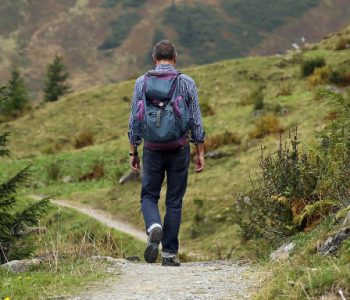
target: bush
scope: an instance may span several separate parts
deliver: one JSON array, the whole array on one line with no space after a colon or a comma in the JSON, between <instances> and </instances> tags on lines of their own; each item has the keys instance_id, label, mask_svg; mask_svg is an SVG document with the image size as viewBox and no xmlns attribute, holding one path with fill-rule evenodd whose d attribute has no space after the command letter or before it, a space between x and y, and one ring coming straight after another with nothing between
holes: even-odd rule
<instances>
[{"instance_id":1,"label":"bush","mask_svg":"<svg viewBox=\"0 0 350 300\"><path fill-rule=\"evenodd\" d=\"M237 200L237 206L238 222L242 229L243 235L246 239L263 237L269 239L276 238L282 238L296 231L298 226L305 227L307 223L299 224L294 224L295 217L299 215L305 206L318 199L313 195L318 183L315 171L315 167L311 163L309 157L302 153L300 153L298 148L299 142L296 134L294 138L283 145L282 140L276 153L271 154L265 157L263 151L260 158L261 176L259 179L259 188L254 190L248 194L239 196Z\"/></svg>"},{"instance_id":2,"label":"bush","mask_svg":"<svg viewBox=\"0 0 350 300\"><path fill-rule=\"evenodd\" d=\"M322 132L317 134L319 144L303 152L299 151L299 141L296 133L294 138L283 145L281 140L278 151L265 157L262 152L260 162L261 174L258 180L258 187L249 193L239 195L236 205L237 220L242 229L243 236L247 239L255 238L274 239L281 239L299 230L309 230L322 219L340 209L349 207L350 203L350 96L335 93L324 89L321 95L331 100L333 104L332 110L336 112L334 120Z\"/></svg>"},{"instance_id":3,"label":"bush","mask_svg":"<svg viewBox=\"0 0 350 300\"><path fill-rule=\"evenodd\" d=\"M350 43L350 41L349 40L344 38L340 38L337 42L335 48L335 50L344 50L348 48Z\"/></svg>"},{"instance_id":4,"label":"bush","mask_svg":"<svg viewBox=\"0 0 350 300\"><path fill-rule=\"evenodd\" d=\"M220 134L216 134L208 137L205 141L204 146L206 152L214 150L220 147L225 145L234 144L239 145L241 142L241 138L235 133L225 130L224 133Z\"/></svg>"},{"instance_id":5,"label":"bush","mask_svg":"<svg viewBox=\"0 0 350 300\"><path fill-rule=\"evenodd\" d=\"M279 120L276 116L272 115L268 115L261 117L258 121L255 126L255 129L250 132L249 133L249 137L252 139L260 139L270 134L281 133L285 130L283 128L280 124Z\"/></svg>"},{"instance_id":6,"label":"bush","mask_svg":"<svg viewBox=\"0 0 350 300\"><path fill-rule=\"evenodd\" d=\"M201 112L203 116L210 116L215 115L215 112L212 106L206 101L205 101L200 104Z\"/></svg>"},{"instance_id":7,"label":"bush","mask_svg":"<svg viewBox=\"0 0 350 300\"><path fill-rule=\"evenodd\" d=\"M331 69L329 67L325 66L326 67L317 68L313 73L313 74L308 77L308 82L311 87L315 87L319 85L324 84L329 81L330 78L332 73Z\"/></svg>"},{"instance_id":8,"label":"bush","mask_svg":"<svg viewBox=\"0 0 350 300\"><path fill-rule=\"evenodd\" d=\"M74 146L77 150L78 149L93 145L94 143L94 136L92 132L88 130L82 130L75 136L74 141Z\"/></svg>"},{"instance_id":9,"label":"bush","mask_svg":"<svg viewBox=\"0 0 350 300\"><path fill-rule=\"evenodd\" d=\"M46 167L47 179L50 181L58 181L62 173L62 166L61 168L62 162L58 161L51 161Z\"/></svg>"},{"instance_id":10,"label":"bush","mask_svg":"<svg viewBox=\"0 0 350 300\"><path fill-rule=\"evenodd\" d=\"M118 48L127 37L132 28L135 26L140 19L139 15L136 13L127 13L125 14L120 16L118 19L111 23L111 26L112 32L108 38L98 47L98 50L107 50L111 49Z\"/></svg>"},{"instance_id":11,"label":"bush","mask_svg":"<svg viewBox=\"0 0 350 300\"><path fill-rule=\"evenodd\" d=\"M334 84L340 86L346 86L350 85L350 71L349 66L344 66L339 69L335 70L332 71L330 75L329 81Z\"/></svg>"},{"instance_id":12,"label":"bush","mask_svg":"<svg viewBox=\"0 0 350 300\"><path fill-rule=\"evenodd\" d=\"M301 71L302 77L306 77L312 74L316 68L320 68L325 66L326 64L325 59L321 57L317 57L319 58L314 58L306 60L301 63Z\"/></svg>"}]
</instances>

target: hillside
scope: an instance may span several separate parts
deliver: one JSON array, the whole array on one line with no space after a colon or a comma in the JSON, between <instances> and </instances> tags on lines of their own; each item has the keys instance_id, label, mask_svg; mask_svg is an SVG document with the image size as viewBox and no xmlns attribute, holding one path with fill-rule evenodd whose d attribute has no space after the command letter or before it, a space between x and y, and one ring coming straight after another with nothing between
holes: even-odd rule
<instances>
[{"instance_id":1,"label":"hillside","mask_svg":"<svg viewBox=\"0 0 350 300\"><path fill-rule=\"evenodd\" d=\"M293 42L299 43L301 36L308 42L316 41L326 34L337 30L349 21L350 7L345 0L312 0L286 1L280 5L271 0L262 2L258 0L241 1L216 0L194 1L170 1L151 0L147 1L119 0L85 0L45 1L3 0L0 5L0 77L3 82L8 79L11 66L20 66L27 80L33 97L41 90L44 70L55 54L63 55L71 73L71 83L75 91L83 90L97 84L106 84L128 79L150 67L150 48L155 41L165 37L175 41L178 46L182 65L191 65L215 62L219 60L245 56L251 54L272 54L290 49Z\"/></svg>"},{"instance_id":2,"label":"hillside","mask_svg":"<svg viewBox=\"0 0 350 300\"><path fill-rule=\"evenodd\" d=\"M284 137L297 126L301 140L307 145L313 142L313 133L323 128L330 118L328 102L318 96L316 88L300 75L300 65L303 60L322 56L329 67L336 68L349 64L349 50L325 50L342 38L349 38L349 28L320 43L301 53L293 53L283 56L241 58L183 70L196 80L199 90L206 131L208 135L207 145L232 154L227 157L217 160L208 159L204 174L195 174L191 172L188 191L186 195L182 233L182 242L188 254L215 257L219 254L225 256L235 249L235 256L242 256L249 250L251 255L255 255L248 245L241 245L234 217L235 205L235 194L251 187L249 173L254 179L262 144L266 152L274 151L279 140L279 134L262 134L261 139L257 134L264 124L272 132L284 131ZM29 189L35 193L48 193L89 204L107 210L122 219L142 228L142 219L139 213L139 184L131 183L124 185L116 184L122 174L128 171L128 143L126 135L133 80L72 94L55 103L48 103L17 121L1 125L1 131L11 131L10 147L13 152L12 161L2 161L0 178L5 177L21 167L33 162L33 179ZM263 90L265 117L253 114L254 100L251 93L262 86ZM104 175L100 180L88 181L78 180L85 174L89 173L97 165L104 169ZM81 149L74 149L79 135L86 135L94 141L94 145Z\"/></svg>"}]
</instances>

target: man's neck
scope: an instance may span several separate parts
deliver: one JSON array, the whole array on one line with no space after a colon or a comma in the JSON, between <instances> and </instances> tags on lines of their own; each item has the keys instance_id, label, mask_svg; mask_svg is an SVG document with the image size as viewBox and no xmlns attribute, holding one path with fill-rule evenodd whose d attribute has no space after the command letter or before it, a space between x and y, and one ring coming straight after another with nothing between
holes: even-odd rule
<instances>
[{"instance_id":1,"label":"man's neck","mask_svg":"<svg viewBox=\"0 0 350 300\"><path fill-rule=\"evenodd\" d=\"M160 61L156 61L156 65L159 66L157 65L168 64L174 66L175 65L174 61L164 60L158 60Z\"/></svg>"}]
</instances>

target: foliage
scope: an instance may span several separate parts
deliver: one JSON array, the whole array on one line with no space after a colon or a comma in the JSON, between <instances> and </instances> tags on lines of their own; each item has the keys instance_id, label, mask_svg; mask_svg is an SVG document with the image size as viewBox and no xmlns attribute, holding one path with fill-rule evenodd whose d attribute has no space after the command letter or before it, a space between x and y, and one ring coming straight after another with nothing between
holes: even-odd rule
<instances>
[{"instance_id":1,"label":"foliage","mask_svg":"<svg viewBox=\"0 0 350 300\"><path fill-rule=\"evenodd\" d=\"M323 131L317 134L321 142L316 146L303 153L299 151L299 141L296 133L294 138L283 146L281 141L277 153L260 158L261 174L259 181L259 187L246 195L241 195L237 202L237 208L239 223L246 238L261 237L270 239L276 237L282 238L298 229L310 230L316 224L326 216L342 207L348 207L350 203L350 184L348 180L350 173L350 97L327 90L321 90L322 96L331 99L336 117Z\"/></svg>"},{"instance_id":2,"label":"foliage","mask_svg":"<svg viewBox=\"0 0 350 300\"><path fill-rule=\"evenodd\" d=\"M332 72L331 68L330 68L327 66L324 67L316 68L314 72L308 78L308 82L311 87L315 87L319 85L327 83L330 79Z\"/></svg>"},{"instance_id":3,"label":"foliage","mask_svg":"<svg viewBox=\"0 0 350 300\"><path fill-rule=\"evenodd\" d=\"M8 98L3 107L2 112L6 115L15 117L21 114L22 111L28 107L29 103L29 99L26 87L22 78L19 70L15 68L11 73L11 78L7 85L7 94Z\"/></svg>"},{"instance_id":4,"label":"foliage","mask_svg":"<svg viewBox=\"0 0 350 300\"><path fill-rule=\"evenodd\" d=\"M122 6L125 7L139 7L144 5L145 1L146 0L105 0L102 5L102 7L109 8L115 7L116 6L120 3L122 3Z\"/></svg>"},{"instance_id":5,"label":"foliage","mask_svg":"<svg viewBox=\"0 0 350 300\"><path fill-rule=\"evenodd\" d=\"M324 67L325 65L326 67L326 62L324 58L322 57L315 57L317 58L313 58L302 61L301 66L300 64L302 78L303 77L306 77L314 73L315 69Z\"/></svg>"},{"instance_id":6,"label":"foliage","mask_svg":"<svg viewBox=\"0 0 350 300\"><path fill-rule=\"evenodd\" d=\"M348 48L350 44L350 40L342 37L337 41L335 48L335 50L344 50Z\"/></svg>"},{"instance_id":7,"label":"foliage","mask_svg":"<svg viewBox=\"0 0 350 300\"><path fill-rule=\"evenodd\" d=\"M319 4L319 0L289 1L285 1L277 2L273 0L262 1L256 0L238 0L234 1L228 0L220 0L221 4L225 11L231 16L239 20L239 23L242 28L247 28L250 32L254 30L263 30L270 31L286 23L286 19L289 17L297 17L303 14L307 10Z\"/></svg>"},{"instance_id":8,"label":"foliage","mask_svg":"<svg viewBox=\"0 0 350 300\"><path fill-rule=\"evenodd\" d=\"M256 122L255 127L249 134L250 138L255 139L260 139L270 134L282 133L284 130L282 126L280 124L279 120L276 116L272 115L267 115L263 116Z\"/></svg>"},{"instance_id":9,"label":"foliage","mask_svg":"<svg viewBox=\"0 0 350 300\"><path fill-rule=\"evenodd\" d=\"M98 48L98 50L107 50L117 48L121 45L124 40L128 35L131 30L137 23L140 19L139 15L136 13L132 12L130 13L126 13L120 16L114 21L111 24L111 34L107 38Z\"/></svg>"},{"instance_id":10,"label":"foliage","mask_svg":"<svg viewBox=\"0 0 350 300\"><path fill-rule=\"evenodd\" d=\"M209 136L205 141L204 145L205 149L206 152L211 151L223 146L233 144L238 145L241 143L241 139L236 133L225 130L223 133Z\"/></svg>"},{"instance_id":11,"label":"foliage","mask_svg":"<svg viewBox=\"0 0 350 300\"><path fill-rule=\"evenodd\" d=\"M64 95L70 91L70 86L66 82L69 76L67 69L63 62L62 58L60 56L56 55L52 63L47 66L47 68L43 90L44 94L44 100L49 102L58 100L60 96Z\"/></svg>"},{"instance_id":12,"label":"foliage","mask_svg":"<svg viewBox=\"0 0 350 300\"><path fill-rule=\"evenodd\" d=\"M281 238L294 232L295 228L293 221L293 214L308 203L312 203L315 197L313 194L317 185L317 177L315 176L313 164L311 165L308 157L300 153L298 148L299 142L296 134L294 138L284 144L280 141L278 151L265 157L263 151L260 159L261 175L259 182L259 187L246 195L241 195L237 201L237 211L239 215L239 223L242 228L244 237L248 239L262 237L270 239ZM303 199L302 204L299 203L298 199Z\"/></svg>"},{"instance_id":13,"label":"foliage","mask_svg":"<svg viewBox=\"0 0 350 300\"><path fill-rule=\"evenodd\" d=\"M329 81L334 84L336 85L345 87L350 85L350 74L349 65L346 65L332 71L330 75Z\"/></svg>"},{"instance_id":14,"label":"foliage","mask_svg":"<svg viewBox=\"0 0 350 300\"><path fill-rule=\"evenodd\" d=\"M21 211L14 212L13 209L15 206L17 201L16 197L19 186L25 182L29 174L29 167L27 167L16 174L16 175L0 185L0 263L13 259L19 258L23 256L27 256L32 250L32 246L22 244L23 232L27 226L37 225L40 216L45 213L49 203L48 199L44 199L27 206ZM0 135L0 156L10 155L6 148L7 136L9 134ZM3 91L3 87L0 90Z\"/></svg>"},{"instance_id":15,"label":"foliage","mask_svg":"<svg viewBox=\"0 0 350 300\"><path fill-rule=\"evenodd\" d=\"M94 143L94 136L92 132L88 130L83 130L79 132L78 132L74 139L74 146L77 150L78 149L93 145Z\"/></svg>"}]
</instances>

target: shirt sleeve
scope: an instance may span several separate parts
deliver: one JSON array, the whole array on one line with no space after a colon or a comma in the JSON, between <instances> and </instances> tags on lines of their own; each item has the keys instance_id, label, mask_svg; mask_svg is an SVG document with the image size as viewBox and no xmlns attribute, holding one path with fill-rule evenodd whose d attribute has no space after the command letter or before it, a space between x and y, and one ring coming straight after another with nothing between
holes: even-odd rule
<instances>
[{"instance_id":1,"label":"shirt sleeve","mask_svg":"<svg viewBox=\"0 0 350 300\"><path fill-rule=\"evenodd\" d=\"M141 125L139 121L135 118L138 108L138 102L141 98L142 88L141 80L137 80L134 89L131 104L131 110L130 114L128 132L128 136L130 143L136 146L140 145L142 141L142 138L140 130L139 130Z\"/></svg>"},{"instance_id":2,"label":"shirt sleeve","mask_svg":"<svg viewBox=\"0 0 350 300\"><path fill-rule=\"evenodd\" d=\"M191 137L190 142L194 144L196 144L203 143L205 138L205 132L203 128L201 113L198 94L195 82L189 86L188 93L190 103L189 107L190 111L190 123Z\"/></svg>"}]
</instances>

